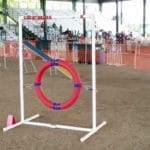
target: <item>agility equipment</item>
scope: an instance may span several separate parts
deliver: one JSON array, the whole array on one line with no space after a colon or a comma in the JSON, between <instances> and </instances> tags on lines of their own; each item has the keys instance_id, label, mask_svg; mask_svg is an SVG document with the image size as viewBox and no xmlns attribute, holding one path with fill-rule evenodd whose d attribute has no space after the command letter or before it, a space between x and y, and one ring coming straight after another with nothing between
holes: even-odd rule
<instances>
[{"instance_id":1,"label":"agility equipment","mask_svg":"<svg viewBox=\"0 0 150 150\"><path fill-rule=\"evenodd\" d=\"M135 69L150 70L150 55L149 51L150 47L147 42L148 41L142 41L144 42L139 42L135 43L136 45L134 51L134 67Z\"/></svg>"},{"instance_id":2,"label":"agility equipment","mask_svg":"<svg viewBox=\"0 0 150 150\"><path fill-rule=\"evenodd\" d=\"M16 123L16 121L14 115L11 114L7 116L7 127L8 127Z\"/></svg>"},{"instance_id":3,"label":"agility equipment","mask_svg":"<svg viewBox=\"0 0 150 150\"><path fill-rule=\"evenodd\" d=\"M13 125L2 129L4 130L2 131L6 131L8 130L16 127L22 125L29 125L45 127L54 128L65 129L77 131L83 131L88 133L81 138L80 137L80 141L83 142L93 135L95 133L104 126L106 125L106 121L103 121L101 124L97 125L96 112L96 66L95 61L96 63L95 54L95 20L94 16L89 16L89 17L83 15L79 16L60 16L62 17L54 16L20 16L19 19L19 72L20 90L20 121ZM80 127L67 125L51 124L40 122L35 122L31 120L38 118L41 115L37 114L35 115L30 117L30 118L25 119L25 114L24 105L25 101L24 100L24 90L23 88L24 84L23 65L23 52L22 45L23 47L22 36L22 22L25 18L25 20L29 20L33 19L34 20L43 19L41 20L48 19L53 19L51 18L58 19L82 19L86 18L90 20L91 20L92 41L92 69L91 67L92 73L92 115L92 127L90 128Z\"/></svg>"},{"instance_id":4,"label":"agility equipment","mask_svg":"<svg viewBox=\"0 0 150 150\"><path fill-rule=\"evenodd\" d=\"M24 46L25 46L35 53L37 55L42 58L42 59L47 61L48 60L53 59L51 57L47 55L37 48L31 44L27 41L25 41L23 42ZM70 74L60 67L56 67L56 69L60 71L62 73L69 78L71 78Z\"/></svg>"},{"instance_id":5,"label":"agility equipment","mask_svg":"<svg viewBox=\"0 0 150 150\"><path fill-rule=\"evenodd\" d=\"M57 59L56 60L50 59L50 61L48 61L42 64L38 70L36 74L34 84L36 92L39 98L44 104L50 108L57 110L65 109L73 105L76 101L80 94L81 84L80 78L74 67L70 65L70 64L65 61ZM44 94L41 87L41 81L43 74L47 68L53 67L54 66L60 66L66 69L71 75L74 82L73 81L74 85L74 89L72 94L70 98L64 102L62 103L51 102L53 101L49 99L44 95Z\"/></svg>"},{"instance_id":6,"label":"agility equipment","mask_svg":"<svg viewBox=\"0 0 150 150\"><path fill-rule=\"evenodd\" d=\"M58 68L58 70L59 70L67 77L71 79L72 79L72 77L69 71L66 69L60 66L56 68Z\"/></svg>"},{"instance_id":7,"label":"agility equipment","mask_svg":"<svg viewBox=\"0 0 150 150\"><path fill-rule=\"evenodd\" d=\"M109 65L121 66L122 64L122 56L121 45L119 44L113 44L111 49L107 51L107 56L106 63Z\"/></svg>"},{"instance_id":8,"label":"agility equipment","mask_svg":"<svg viewBox=\"0 0 150 150\"><path fill-rule=\"evenodd\" d=\"M5 47L5 43L6 42L2 41L0 43L0 57L3 57L3 63L5 70L7 67L7 63L6 56L7 56ZM2 62L0 62L0 67L2 67Z\"/></svg>"},{"instance_id":9,"label":"agility equipment","mask_svg":"<svg viewBox=\"0 0 150 150\"><path fill-rule=\"evenodd\" d=\"M22 47L25 48L23 49L24 55L24 67L25 73L37 72L35 71L37 70L35 65L33 61L32 54L33 53L26 48L24 47L26 46Z\"/></svg>"}]
</instances>

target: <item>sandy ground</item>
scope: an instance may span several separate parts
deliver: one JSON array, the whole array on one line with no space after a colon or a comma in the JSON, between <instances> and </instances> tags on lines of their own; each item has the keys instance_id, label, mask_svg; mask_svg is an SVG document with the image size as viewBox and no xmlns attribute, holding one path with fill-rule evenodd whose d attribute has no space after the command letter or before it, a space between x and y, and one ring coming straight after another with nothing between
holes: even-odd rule
<instances>
[{"instance_id":1,"label":"sandy ground","mask_svg":"<svg viewBox=\"0 0 150 150\"><path fill-rule=\"evenodd\" d=\"M17 60L9 60L7 64L7 69L0 68L0 146L0 150L150 150L150 71L135 70L131 67L127 66L118 67L114 66L109 66L104 64L96 65L97 73L96 71L97 79L97 124L101 123L104 120L108 121L107 125L100 130L89 139L83 143L80 142L80 138L86 134L85 132L74 131L70 130L54 129L43 127L39 127L23 125L3 133L3 129L6 125L6 121L8 114L12 114L15 116L17 123L20 119L19 98L19 84ZM76 103L68 109L61 111L55 111L46 107L37 97L34 89L32 85L35 73L24 74L24 82L25 86L24 90L25 96L25 116L30 117L38 113L40 114L40 117L34 121L44 122L54 124L61 124L72 125L90 128L92 126L91 119L91 92L83 88L80 96ZM55 101L63 101L68 98L68 97L72 91L72 81L67 78L58 71L56 76L53 69L53 75L49 76L49 71L45 72L42 82L46 96ZM74 64L80 75L82 81L84 85L91 85L91 65L79 64Z\"/></svg>"}]
</instances>

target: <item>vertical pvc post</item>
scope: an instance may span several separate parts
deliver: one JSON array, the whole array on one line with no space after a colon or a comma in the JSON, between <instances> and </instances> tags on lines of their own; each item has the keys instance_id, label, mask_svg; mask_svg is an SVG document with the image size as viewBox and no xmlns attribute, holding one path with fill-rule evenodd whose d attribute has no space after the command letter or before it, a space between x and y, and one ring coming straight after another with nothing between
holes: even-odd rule
<instances>
[{"instance_id":1,"label":"vertical pvc post","mask_svg":"<svg viewBox=\"0 0 150 150\"><path fill-rule=\"evenodd\" d=\"M95 63L96 65L95 52L96 52L95 49L96 51L95 46L95 19L93 15L92 20L93 20L92 27L92 126L94 130L96 127L96 67Z\"/></svg>"},{"instance_id":2,"label":"vertical pvc post","mask_svg":"<svg viewBox=\"0 0 150 150\"><path fill-rule=\"evenodd\" d=\"M23 86L24 82L23 71L23 50L22 46L23 48L22 39L22 19L24 18L20 17L19 18L19 80L20 94L20 118L21 122L24 121L24 93Z\"/></svg>"}]
</instances>

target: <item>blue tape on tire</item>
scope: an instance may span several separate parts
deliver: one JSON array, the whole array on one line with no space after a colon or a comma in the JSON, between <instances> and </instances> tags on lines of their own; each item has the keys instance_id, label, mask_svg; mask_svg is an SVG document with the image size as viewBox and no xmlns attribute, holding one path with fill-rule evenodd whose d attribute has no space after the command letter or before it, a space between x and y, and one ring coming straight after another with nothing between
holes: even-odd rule
<instances>
[{"instance_id":1,"label":"blue tape on tire","mask_svg":"<svg viewBox=\"0 0 150 150\"><path fill-rule=\"evenodd\" d=\"M61 104L59 103L53 103L52 108L52 109L59 110L61 109Z\"/></svg>"},{"instance_id":2,"label":"blue tape on tire","mask_svg":"<svg viewBox=\"0 0 150 150\"><path fill-rule=\"evenodd\" d=\"M41 86L41 82L37 82L33 84L35 85L33 86Z\"/></svg>"},{"instance_id":3,"label":"blue tape on tire","mask_svg":"<svg viewBox=\"0 0 150 150\"><path fill-rule=\"evenodd\" d=\"M79 82L78 84L74 84L75 89L76 88L80 88L81 86L81 84Z\"/></svg>"},{"instance_id":4,"label":"blue tape on tire","mask_svg":"<svg viewBox=\"0 0 150 150\"><path fill-rule=\"evenodd\" d=\"M53 59L50 59L50 66L53 66L54 62L53 64Z\"/></svg>"},{"instance_id":5,"label":"blue tape on tire","mask_svg":"<svg viewBox=\"0 0 150 150\"><path fill-rule=\"evenodd\" d=\"M59 66L59 59L56 59L55 62L55 66Z\"/></svg>"}]
</instances>

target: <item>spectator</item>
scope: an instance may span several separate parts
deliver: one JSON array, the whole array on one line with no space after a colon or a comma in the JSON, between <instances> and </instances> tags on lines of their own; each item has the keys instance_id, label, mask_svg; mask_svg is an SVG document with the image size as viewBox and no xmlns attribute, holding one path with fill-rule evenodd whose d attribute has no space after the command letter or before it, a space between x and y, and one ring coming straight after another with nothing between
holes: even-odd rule
<instances>
[{"instance_id":1,"label":"spectator","mask_svg":"<svg viewBox=\"0 0 150 150\"><path fill-rule=\"evenodd\" d=\"M62 34L62 24L61 26L60 24L59 29L60 34Z\"/></svg>"},{"instance_id":2,"label":"spectator","mask_svg":"<svg viewBox=\"0 0 150 150\"><path fill-rule=\"evenodd\" d=\"M55 21L52 25L53 28L56 29L57 29L57 27L55 23Z\"/></svg>"},{"instance_id":3,"label":"spectator","mask_svg":"<svg viewBox=\"0 0 150 150\"><path fill-rule=\"evenodd\" d=\"M42 27L40 28L44 28L45 27L45 23L43 21L40 26Z\"/></svg>"}]
</instances>

